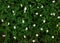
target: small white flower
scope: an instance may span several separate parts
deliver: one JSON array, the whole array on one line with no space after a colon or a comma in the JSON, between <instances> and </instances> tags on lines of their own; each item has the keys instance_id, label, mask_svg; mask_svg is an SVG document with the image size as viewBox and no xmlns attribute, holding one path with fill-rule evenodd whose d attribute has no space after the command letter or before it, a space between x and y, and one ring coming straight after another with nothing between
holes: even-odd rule
<instances>
[{"instance_id":1,"label":"small white flower","mask_svg":"<svg viewBox=\"0 0 60 43\"><path fill-rule=\"evenodd\" d=\"M16 26L14 26L14 29L16 29Z\"/></svg>"},{"instance_id":2,"label":"small white flower","mask_svg":"<svg viewBox=\"0 0 60 43\"><path fill-rule=\"evenodd\" d=\"M41 5L41 9L42 8L45 6Z\"/></svg>"},{"instance_id":3,"label":"small white flower","mask_svg":"<svg viewBox=\"0 0 60 43\"><path fill-rule=\"evenodd\" d=\"M10 8L10 5L8 5L8 8Z\"/></svg>"},{"instance_id":4,"label":"small white flower","mask_svg":"<svg viewBox=\"0 0 60 43\"><path fill-rule=\"evenodd\" d=\"M15 39L16 39L16 36L12 37Z\"/></svg>"},{"instance_id":5,"label":"small white flower","mask_svg":"<svg viewBox=\"0 0 60 43\"><path fill-rule=\"evenodd\" d=\"M43 14L40 14L40 18L42 15Z\"/></svg>"},{"instance_id":6,"label":"small white flower","mask_svg":"<svg viewBox=\"0 0 60 43\"><path fill-rule=\"evenodd\" d=\"M24 38L26 38L26 35L24 35Z\"/></svg>"},{"instance_id":7,"label":"small white flower","mask_svg":"<svg viewBox=\"0 0 60 43\"><path fill-rule=\"evenodd\" d=\"M9 21L8 24L9 25L10 25Z\"/></svg>"},{"instance_id":8,"label":"small white flower","mask_svg":"<svg viewBox=\"0 0 60 43\"><path fill-rule=\"evenodd\" d=\"M46 30L47 34L49 31L50 30Z\"/></svg>"},{"instance_id":9,"label":"small white flower","mask_svg":"<svg viewBox=\"0 0 60 43\"><path fill-rule=\"evenodd\" d=\"M30 5L29 5L30 7L32 6Z\"/></svg>"},{"instance_id":10,"label":"small white flower","mask_svg":"<svg viewBox=\"0 0 60 43\"><path fill-rule=\"evenodd\" d=\"M49 15L54 15L52 13Z\"/></svg>"},{"instance_id":11,"label":"small white flower","mask_svg":"<svg viewBox=\"0 0 60 43\"><path fill-rule=\"evenodd\" d=\"M24 13L26 13L27 7L24 8Z\"/></svg>"},{"instance_id":12,"label":"small white flower","mask_svg":"<svg viewBox=\"0 0 60 43\"><path fill-rule=\"evenodd\" d=\"M40 35L36 34L36 38L37 37Z\"/></svg>"},{"instance_id":13,"label":"small white flower","mask_svg":"<svg viewBox=\"0 0 60 43\"><path fill-rule=\"evenodd\" d=\"M56 26L58 27L60 25L57 24Z\"/></svg>"},{"instance_id":14,"label":"small white flower","mask_svg":"<svg viewBox=\"0 0 60 43\"><path fill-rule=\"evenodd\" d=\"M51 37L54 38L54 36Z\"/></svg>"},{"instance_id":15,"label":"small white flower","mask_svg":"<svg viewBox=\"0 0 60 43\"><path fill-rule=\"evenodd\" d=\"M37 8L39 8L38 5Z\"/></svg>"},{"instance_id":16,"label":"small white flower","mask_svg":"<svg viewBox=\"0 0 60 43\"><path fill-rule=\"evenodd\" d=\"M34 13L37 15L38 15L38 12Z\"/></svg>"},{"instance_id":17,"label":"small white flower","mask_svg":"<svg viewBox=\"0 0 60 43\"><path fill-rule=\"evenodd\" d=\"M22 6L24 5L20 4L21 7L24 7Z\"/></svg>"},{"instance_id":18,"label":"small white flower","mask_svg":"<svg viewBox=\"0 0 60 43\"><path fill-rule=\"evenodd\" d=\"M33 43L36 41L34 40L32 40Z\"/></svg>"},{"instance_id":19,"label":"small white flower","mask_svg":"<svg viewBox=\"0 0 60 43\"><path fill-rule=\"evenodd\" d=\"M43 31L43 28L40 28L41 31Z\"/></svg>"},{"instance_id":20,"label":"small white flower","mask_svg":"<svg viewBox=\"0 0 60 43\"><path fill-rule=\"evenodd\" d=\"M37 26L35 25L37 24L33 24L33 27Z\"/></svg>"},{"instance_id":21,"label":"small white flower","mask_svg":"<svg viewBox=\"0 0 60 43\"><path fill-rule=\"evenodd\" d=\"M45 21L47 20L43 20L43 23L47 22Z\"/></svg>"},{"instance_id":22,"label":"small white flower","mask_svg":"<svg viewBox=\"0 0 60 43\"><path fill-rule=\"evenodd\" d=\"M22 19L22 23L25 23L24 19Z\"/></svg>"},{"instance_id":23,"label":"small white flower","mask_svg":"<svg viewBox=\"0 0 60 43\"><path fill-rule=\"evenodd\" d=\"M59 19L60 19L60 16L56 17Z\"/></svg>"},{"instance_id":24,"label":"small white flower","mask_svg":"<svg viewBox=\"0 0 60 43\"><path fill-rule=\"evenodd\" d=\"M53 0L52 3L55 3L55 0Z\"/></svg>"},{"instance_id":25,"label":"small white flower","mask_svg":"<svg viewBox=\"0 0 60 43\"><path fill-rule=\"evenodd\" d=\"M53 14L54 17L55 15L55 13L51 13Z\"/></svg>"},{"instance_id":26,"label":"small white flower","mask_svg":"<svg viewBox=\"0 0 60 43\"><path fill-rule=\"evenodd\" d=\"M25 30L28 30L28 27L26 27Z\"/></svg>"},{"instance_id":27,"label":"small white flower","mask_svg":"<svg viewBox=\"0 0 60 43\"><path fill-rule=\"evenodd\" d=\"M2 37L5 37L7 35L2 35Z\"/></svg>"},{"instance_id":28,"label":"small white flower","mask_svg":"<svg viewBox=\"0 0 60 43\"><path fill-rule=\"evenodd\" d=\"M24 10L27 10L27 7L25 7Z\"/></svg>"},{"instance_id":29,"label":"small white flower","mask_svg":"<svg viewBox=\"0 0 60 43\"><path fill-rule=\"evenodd\" d=\"M4 22L3 18L2 20L1 18L1 22Z\"/></svg>"},{"instance_id":30,"label":"small white flower","mask_svg":"<svg viewBox=\"0 0 60 43\"><path fill-rule=\"evenodd\" d=\"M12 13L15 13L14 9L13 11L12 9Z\"/></svg>"}]
</instances>

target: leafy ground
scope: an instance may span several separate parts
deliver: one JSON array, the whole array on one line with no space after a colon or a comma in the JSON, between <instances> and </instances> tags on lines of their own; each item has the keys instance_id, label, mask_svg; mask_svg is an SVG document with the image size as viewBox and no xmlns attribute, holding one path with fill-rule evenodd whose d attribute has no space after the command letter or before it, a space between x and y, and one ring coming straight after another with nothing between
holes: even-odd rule
<instances>
[{"instance_id":1,"label":"leafy ground","mask_svg":"<svg viewBox=\"0 0 60 43\"><path fill-rule=\"evenodd\" d=\"M0 43L60 43L60 0L0 0Z\"/></svg>"}]
</instances>

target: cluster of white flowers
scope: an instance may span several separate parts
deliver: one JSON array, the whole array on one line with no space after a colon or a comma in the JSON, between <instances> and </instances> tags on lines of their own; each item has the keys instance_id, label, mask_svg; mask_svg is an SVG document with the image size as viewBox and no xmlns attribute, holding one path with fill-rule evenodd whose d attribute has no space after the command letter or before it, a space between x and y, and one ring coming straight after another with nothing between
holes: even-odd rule
<instances>
[{"instance_id":1,"label":"cluster of white flowers","mask_svg":"<svg viewBox=\"0 0 60 43\"><path fill-rule=\"evenodd\" d=\"M25 14L27 10L27 7L24 7L24 12ZM57 15L54 13L49 14L52 16L53 16ZM15 15L15 12L16 11L12 10L13 15ZM22 23L25 23L25 21L26 20L22 19ZM40 13L37 12L34 14L38 15ZM33 24L33 27L36 27L36 24ZM26 27L25 29L27 32L28 28L28 27ZM42 6L41 4L41 8L44 8L43 4ZM1 18L1 22L4 22L3 18L2 20ZM47 21L44 19L43 22L44 23ZM50 31L47 29L46 32L47 33ZM36 34L36 37L40 36L38 35L40 34ZM2 35L2 37L5 37L7 35ZM55 0L53 0L52 3L55 3ZM16 29L16 26L13 26L14 29ZM41 31L43 31L43 28L40 28ZM20 4L21 7L23 7L23 6L24 5ZM7 8L10 8L10 6L9 4ZM41 14L38 16L42 17L42 14ZM60 16L59 16L56 18L60 19ZM22 37L26 38L26 35L25 35ZM16 36L15 36L12 38L16 39ZM36 41L34 40L32 40L33 43ZM8 25L10 25L10 22L8 22ZM54 38L54 36L53 36L50 38ZM31 4L30 7L32 7ZM36 7L39 8L39 6ZM58 25L57 26L58 28Z\"/></svg>"},{"instance_id":2,"label":"cluster of white flowers","mask_svg":"<svg viewBox=\"0 0 60 43\"><path fill-rule=\"evenodd\" d=\"M55 13L52 13L49 15L54 16L55 16Z\"/></svg>"}]
</instances>

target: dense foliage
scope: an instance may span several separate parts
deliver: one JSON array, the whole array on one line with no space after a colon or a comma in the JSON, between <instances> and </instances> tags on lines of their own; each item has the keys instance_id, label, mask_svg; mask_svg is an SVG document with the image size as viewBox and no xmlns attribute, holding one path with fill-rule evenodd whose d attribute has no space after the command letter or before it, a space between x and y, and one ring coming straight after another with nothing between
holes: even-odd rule
<instances>
[{"instance_id":1,"label":"dense foliage","mask_svg":"<svg viewBox=\"0 0 60 43\"><path fill-rule=\"evenodd\" d=\"M0 0L0 43L60 43L60 0Z\"/></svg>"}]
</instances>

